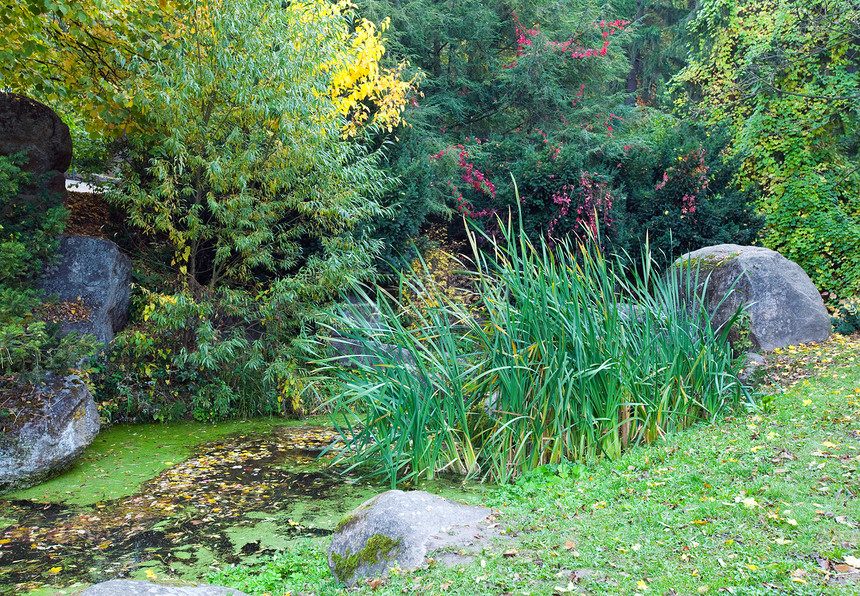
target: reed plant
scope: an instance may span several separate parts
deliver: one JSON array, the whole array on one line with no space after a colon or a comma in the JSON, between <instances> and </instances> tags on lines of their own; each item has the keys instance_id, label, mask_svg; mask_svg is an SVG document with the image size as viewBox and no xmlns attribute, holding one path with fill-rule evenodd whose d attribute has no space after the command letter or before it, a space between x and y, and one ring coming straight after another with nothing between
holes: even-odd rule
<instances>
[{"instance_id":1,"label":"reed plant","mask_svg":"<svg viewBox=\"0 0 860 596\"><path fill-rule=\"evenodd\" d=\"M376 325L367 325L357 311L335 314L330 328L354 346L356 355L324 359L322 368L341 377L344 389L332 402L346 446L342 456L373 473L383 474L392 484L449 470L503 482L541 465L602 456L617 457L628 448L752 402L750 391L737 379L741 364L725 339L733 320L721 329L713 329L706 304L692 297L702 294L697 272L679 266L657 273L647 249L638 267L626 258L606 255L597 237L534 246L508 218L496 239L470 232L475 265L470 272L477 292L476 305L466 306L434 287L430 276L402 275L398 292L360 293L365 306L380 309Z\"/></svg>"}]
</instances>

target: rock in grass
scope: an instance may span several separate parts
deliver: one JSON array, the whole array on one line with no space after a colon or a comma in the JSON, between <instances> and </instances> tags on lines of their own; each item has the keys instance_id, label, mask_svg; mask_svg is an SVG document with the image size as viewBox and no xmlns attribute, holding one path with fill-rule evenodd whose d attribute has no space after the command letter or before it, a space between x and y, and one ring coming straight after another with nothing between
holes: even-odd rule
<instances>
[{"instance_id":1,"label":"rock in grass","mask_svg":"<svg viewBox=\"0 0 860 596\"><path fill-rule=\"evenodd\" d=\"M724 325L741 305L745 305L747 313L736 325L729 337L735 347L744 350L771 350L794 344L826 340L831 333L831 320L817 289L800 266L772 250L759 247L724 244L704 248L686 254L675 262L676 266L684 264L691 268L698 267L700 288L707 282L705 297L711 309L715 328Z\"/></svg>"},{"instance_id":2,"label":"rock in grass","mask_svg":"<svg viewBox=\"0 0 860 596\"><path fill-rule=\"evenodd\" d=\"M462 547L464 538L473 538L482 522L490 515L491 511L485 507L467 505L421 491L406 492L398 490L391 490L370 499L347 515L338 523L328 553L329 568L337 580L351 587L363 578L380 576L395 566L405 570L413 569L422 565L428 553L453 545Z\"/></svg>"},{"instance_id":3,"label":"rock in grass","mask_svg":"<svg viewBox=\"0 0 860 596\"><path fill-rule=\"evenodd\" d=\"M243 592L235 589L204 584L193 586L175 586L159 584L143 581L121 580L112 580L94 585L86 589L80 596L248 596Z\"/></svg>"},{"instance_id":4,"label":"rock in grass","mask_svg":"<svg viewBox=\"0 0 860 596\"><path fill-rule=\"evenodd\" d=\"M99 414L91 393L82 380L76 375L61 376L49 374L43 383L33 388L24 386L6 387L7 397L3 414L0 439L0 494L36 485L60 473L74 463L96 436L100 427Z\"/></svg>"}]
</instances>

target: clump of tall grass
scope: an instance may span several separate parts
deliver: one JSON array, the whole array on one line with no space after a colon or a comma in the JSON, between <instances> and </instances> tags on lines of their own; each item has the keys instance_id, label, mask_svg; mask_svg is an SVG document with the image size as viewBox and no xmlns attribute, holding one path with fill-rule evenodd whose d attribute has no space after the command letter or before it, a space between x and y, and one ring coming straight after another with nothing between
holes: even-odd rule
<instances>
[{"instance_id":1,"label":"clump of tall grass","mask_svg":"<svg viewBox=\"0 0 860 596\"><path fill-rule=\"evenodd\" d=\"M353 311L335 315L333 328L365 357L346 357L351 368L342 368L344 357L324 360L324 369L339 376L344 386L333 405L346 446L343 457L387 478L392 484L449 470L502 482L543 464L601 456L615 457L628 448L717 415L751 400L749 390L738 380L739 364L725 338L733 320L720 330L712 328L706 305L685 299L698 286L697 274L677 268L656 273L647 252L639 268L623 258L609 258L595 240L534 245L508 222L502 224L499 242L485 236L488 249L479 248L475 233L471 233L477 305L464 305L435 290L429 276L402 275L398 296L411 295L413 300L400 302L394 294L379 289L374 296L360 294L382 314L376 325L368 325ZM406 293L405 288L423 283L425 287Z\"/></svg>"}]
</instances>

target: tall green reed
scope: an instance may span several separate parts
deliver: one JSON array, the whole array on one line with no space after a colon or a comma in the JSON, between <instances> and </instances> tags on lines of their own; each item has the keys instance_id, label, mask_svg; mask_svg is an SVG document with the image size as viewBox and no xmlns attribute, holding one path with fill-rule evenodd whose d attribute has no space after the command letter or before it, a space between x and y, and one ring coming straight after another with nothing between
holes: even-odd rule
<instances>
[{"instance_id":1,"label":"tall green reed","mask_svg":"<svg viewBox=\"0 0 860 596\"><path fill-rule=\"evenodd\" d=\"M377 325L364 325L356 312L335 314L330 328L367 357L346 357L352 368L343 368L344 357L323 360L323 370L340 376L344 390L333 402L347 447L342 455L355 466L386 477L391 484L448 470L503 482L543 464L605 456L615 457L634 444L652 441L667 433L716 416L753 398L737 377L740 365L725 338L733 320L720 330L712 328L706 304L691 297L703 286L696 271L674 266L664 273L656 272L647 249L639 268L625 258L609 258L601 248L599 238L535 246L510 221L502 222L499 240L484 236L470 232L475 266L471 272L478 298L476 308L460 304L433 286L430 276L403 275L398 296L379 290L372 297L361 292L362 300L381 312ZM401 300L409 286L422 286L412 301Z\"/></svg>"}]
</instances>

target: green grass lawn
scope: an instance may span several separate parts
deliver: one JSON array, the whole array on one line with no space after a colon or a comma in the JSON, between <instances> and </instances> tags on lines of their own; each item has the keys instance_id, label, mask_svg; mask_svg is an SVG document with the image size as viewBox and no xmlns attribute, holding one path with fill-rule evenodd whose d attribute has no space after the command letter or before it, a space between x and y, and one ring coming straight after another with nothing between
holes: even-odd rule
<instances>
[{"instance_id":1,"label":"green grass lawn","mask_svg":"<svg viewBox=\"0 0 860 596\"><path fill-rule=\"evenodd\" d=\"M758 413L743 413L682 432L649 446L633 449L615 461L600 460L583 467L546 468L502 489L484 500L495 509L511 540L456 568L435 566L412 572L393 573L382 585L364 585L355 593L398 594L679 594L860 594L860 429L860 340L836 336L825 344L791 348L768 355L768 373L784 390L773 384L766 386L768 409ZM326 539L305 543L296 551L287 551L266 569L239 568L212 580L231 584L255 594L344 594L328 576L325 566Z\"/></svg>"}]
</instances>

